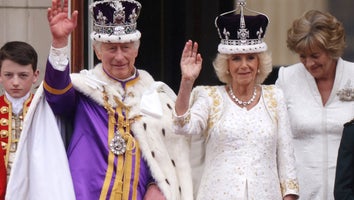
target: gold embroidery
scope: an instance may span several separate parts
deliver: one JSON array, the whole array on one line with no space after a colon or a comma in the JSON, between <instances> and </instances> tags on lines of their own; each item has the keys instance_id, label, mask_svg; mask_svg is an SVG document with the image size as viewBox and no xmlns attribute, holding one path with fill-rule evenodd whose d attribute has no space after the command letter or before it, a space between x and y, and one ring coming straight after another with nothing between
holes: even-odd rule
<instances>
[{"instance_id":1,"label":"gold embroidery","mask_svg":"<svg viewBox=\"0 0 354 200\"><path fill-rule=\"evenodd\" d=\"M6 149L7 147L7 143L3 142L1 142L1 145L2 149Z\"/></svg>"},{"instance_id":2,"label":"gold embroidery","mask_svg":"<svg viewBox=\"0 0 354 200\"><path fill-rule=\"evenodd\" d=\"M210 130L214 125L219 118L220 107L219 109L220 103L221 105L220 99L222 99L222 98L217 91L217 87L206 87L204 88L208 91L208 95L212 98L212 105L210 115L208 122L208 130Z\"/></svg>"},{"instance_id":3,"label":"gold embroidery","mask_svg":"<svg viewBox=\"0 0 354 200\"><path fill-rule=\"evenodd\" d=\"M8 137L8 131L6 130L1 130L0 133L0 138L3 138Z\"/></svg>"},{"instance_id":4,"label":"gold embroidery","mask_svg":"<svg viewBox=\"0 0 354 200\"><path fill-rule=\"evenodd\" d=\"M16 153L18 146L18 144L22 130L23 120L23 114L21 113L18 115L12 114L9 122L11 127L11 131L9 133L8 138L7 155L6 159L7 167L7 175L9 176L11 172L11 170L14 160L15 156L13 155Z\"/></svg>"},{"instance_id":5,"label":"gold embroidery","mask_svg":"<svg viewBox=\"0 0 354 200\"><path fill-rule=\"evenodd\" d=\"M116 169L115 170L116 174L112 190L110 195L110 199L127 199L129 195L130 191L130 181L132 173L131 168L133 159L133 155L135 155L136 159L140 160L140 156L137 142L130 132L130 128L131 124L135 122L143 116L139 115L129 119L128 117L129 115L130 107L126 106L119 98L113 95L113 98L118 107L114 108L109 104L109 98L105 88L103 88L103 93L104 107L107 111L109 119L108 122L108 144L110 144L115 135L119 134L124 140L126 147L125 151L120 154L115 154L111 148L109 146L108 164L104 185L101 192L100 199L106 199L108 194L108 190L113 178L113 172L115 164L114 160L117 157Z\"/></svg>"},{"instance_id":6,"label":"gold embroidery","mask_svg":"<svg viewBox=\"0 0 354 200\"><path fill-rule=\"evenodd\" d=\"M191 118L190 112L189 112L186 117L178 118L174 119L173 123L177 126L183 127L184 126L190 122L190 116Z\"/></svg>"},{"instance_id":7,"label":"gold embroidery","mask_svg":"<svg viewBox=\"0 0 354 200\"><path fill-rule=\"evenodd\" d=\"M263 94L266 105L267 110L270 111L269 113L273 119L277 120L278 119L277 112L276 110L278 105L277 101L275 97L274 86L263 86L264 91Z\"/></svg>"},{"instance_id":8,"label":"gold embroidery","mask_svg":"<svg viewBox=\"0 0 354 200\"><path fill-rule=\"evenodd\" d=\"M57 89L53 88L46 83L47 82L43 82L43 86L45 89L47 91L52 94L59 95L66 93L67 91L73 87L72 83L71 83L63 89Z\"/></svg>"},{"instance_id":9,"label":"gold embroidery","mask_svg":"<svg viewBox=\"0 0 354 200\"><path fill-rule=\"evenodd\" d=\"M0 109L1 114L5 114L9 112L9 107L5 106L2 106Z\"/></svg>"},{"instance_id":10,"label":"gold embroidery","mask_svg":"<svg viewBox=\"0 0 354 200\"><path fill-rule=\"evenodd\" d=\"M7 170L7 177L9 177L14 160L16 151L17 151L19 139L23 128L23 120L26 113L29 107L34 95L32 93L29 98L23 103L22 112L16 115L12 111L11 102L4 96L2 96L4 102L6 106L2 106L0 109L1 114L6 114L6 117L0 119L0 123L4 126L0 132L0 138L4 138L6 141L1 144L6 152L4 157Z\"/></svg>"},{"instance_id":11,"label":"gold embroidery","mask_svg":"<svg viewBox=\"0 0 354 200\"><path fill-rule=\"evenodd\" d=\"M8 124L8 119L2 118L0 120L0 125L3 126L7 126Z\"/></svg>"},{"instance_id":12,"label":"gold embroidery","mask_svg":"<svg viewBox=\"0 0 354 200\"><path fill-rule=\"evenodd\" d=\"M299 189L299 185L297 180L295 179L291 179L281 183L281 190L283 195L287 193L289 191L293 191L297 193L298 193Z\"/></svg>"}]
</instances>

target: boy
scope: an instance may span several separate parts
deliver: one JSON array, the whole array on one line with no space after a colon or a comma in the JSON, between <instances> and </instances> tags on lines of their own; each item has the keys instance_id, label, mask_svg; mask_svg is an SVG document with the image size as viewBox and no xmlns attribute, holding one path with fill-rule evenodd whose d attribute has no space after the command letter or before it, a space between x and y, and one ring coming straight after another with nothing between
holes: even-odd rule
<instances>
[{"instance_id":1,"label":"boy","mask_svg":"<svg viewBox=\"0 0 354 200\"><path fill-rule=\"evenodd\" d=\"M33 47L27 43L19 41L13 41L5 44L0 50L0 82L2 85L5 93L0 98L0 140L1 148L0 155L3 155L0 158L0 199L2 199L5 191L1 191L6 189L6 183L10 175L12 165L15 158L15 155L22 128L23 121L32 99L34 95L31 92L32 85L36 83L39 73L37 66L38 55ZM5 178L3 174L7 174Z\"/></svg>"}]
</instances>

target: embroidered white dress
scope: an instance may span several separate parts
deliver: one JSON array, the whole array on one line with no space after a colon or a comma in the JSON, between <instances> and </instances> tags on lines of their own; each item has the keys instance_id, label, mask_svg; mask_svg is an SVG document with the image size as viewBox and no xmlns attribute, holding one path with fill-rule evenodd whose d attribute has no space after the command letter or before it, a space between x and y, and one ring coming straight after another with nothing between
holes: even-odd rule
<instances>
[{"instance_id":1,"label":"embroidered white dress","mask_svg":"<svg viewBox=\"0 0 354 200\"><path fill-rule=\"evenodd\" d=\"M207 138L205 146L205 165L197 195L197 199L202 200L222 199L235 200L259 199L266 200L280 200L287 194L298 194L294 156L290 136L290 127L281 91L272 86L262 86L263 94L258 104L250 110L243 109L235 104L228 95L224 86L212 86L210 87L198 87L193 90L192 105L189 111L183 116L175 117L175 129L178 134L203 134L204 138ZM192 157L197 152L193 147Z\"/></svg>"},{"instance_id":2,"label":"embroidered white dress","mask_svg":"<svg viewBox=\"0 0 354 200\"><path fill-rule=\"evenodd\" d=\"M301 63L296 64L288 67L282 67L279 72L279 76L276 85L283 89L284 94L287 104L294 142L294 147L297 164L300 192L300 200L334 200L333 192L336 163L339 145L343 129L343 124L354 118L354 101L341 101L336 93L346 88L354 88L354 63L352 63L339 59L337 65L334 85L327 103L323 106L320 94L314 79Z\"/></svg>"}]
</instances>

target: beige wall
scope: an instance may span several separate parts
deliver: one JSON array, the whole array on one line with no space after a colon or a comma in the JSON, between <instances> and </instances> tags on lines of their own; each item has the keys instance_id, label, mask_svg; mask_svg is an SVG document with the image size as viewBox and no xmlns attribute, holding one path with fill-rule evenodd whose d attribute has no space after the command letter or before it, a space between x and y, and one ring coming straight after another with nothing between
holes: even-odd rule
<instances>
[{"instance_id":1,"label":"beige wall","mask_svg":"<svg viewBox=\"0 0 354 200\"><path fill-rule=\"evenodd\" d=\"M50 46L51 38L46 17L47 9L51 5L51 0L0 0L0 43L1 47L5 42L16 40L24 41L32 45L36 50L39 56L38 67L40 71L40 79L37 83L39 84L43 78L46 60Z\"/></svg>"},{"instance_id":2,"label":"beige wall","mask_svg":"<svg viewBox=\"0 0 354 200\"><path fill-rule=\"evenodd\" d=\"M246 7L256 11L260 11L266 14L270 19L270 23L268 29L266 33L265 40L267 43L272 54L273 62L274 65L288 65L299 61L297 55L288 50L286 46L286 36L287 30L291 25L292 21L296 18L300 16L306 11L312 9L316 9L324 11L327 11L327 0L247 0Z\"/></svg>"}]
</instances>

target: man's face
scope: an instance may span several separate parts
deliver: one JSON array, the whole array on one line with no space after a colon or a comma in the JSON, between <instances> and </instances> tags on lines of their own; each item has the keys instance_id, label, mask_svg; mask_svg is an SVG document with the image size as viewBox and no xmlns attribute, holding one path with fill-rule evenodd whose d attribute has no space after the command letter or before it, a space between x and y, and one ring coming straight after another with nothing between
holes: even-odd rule
<instances>
[{"instance_id":1,"label":"man's face","mask_svg":"<svg viewBox=\"0 0 354 200\"><path fill-rule=\"evenodd\" d=\"M16 98L20 98L24 96L29 92L30 92L32 85L36 82L38 78L39 72L38 70L34 72L31 64L25 65L21 65L8 59L7 59L2 62L0 74L0 81L3 86L5 90L11 97Z\"/></svg>"},{"instance_id":2,"label":"man's face","mask_svg":"<svg viewBox=\"0 0 354 200\"><path fill-rule=\"evenodd\" d=\"M135 60L138 54L138 47L132 42L130 43L102 43L99 47L99 49L95 49L96 54L98 58L102 63L103 68L108 74L114 78L119 79L124 79L128 78L134 74L135 68L134 63L135 65Z\"/></svg>"}]
</instances>

